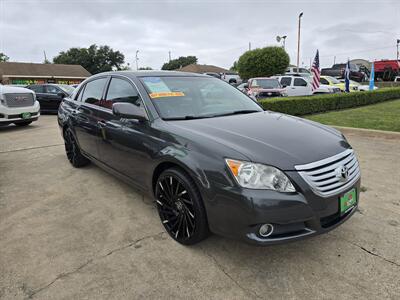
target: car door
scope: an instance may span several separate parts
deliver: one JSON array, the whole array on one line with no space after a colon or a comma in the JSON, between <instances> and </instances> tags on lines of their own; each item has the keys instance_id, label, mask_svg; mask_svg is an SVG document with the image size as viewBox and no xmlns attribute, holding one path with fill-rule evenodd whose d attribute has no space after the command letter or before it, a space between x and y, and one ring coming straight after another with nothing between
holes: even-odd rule
<instances>
[{"instance_id":1,"label":"car door","mask_svg":"<svg viewBox=\"0 0 400 300\"><path fill-rule=\"evenodd\" d=\"M28 87L28 88L34 91L36 96L36 99L40 104L41 111L45 111L48 105L47 100L45 97L44 86L42 85L32 85Z\"/></svg>"},{"instance_id":2,"label":"car door","mask_svg":"<svg viewBox=\"0 0 400 300\"><path fill-rule=\"evenodd\" d=\"M99 159L99 155L98 144L101 138L101 133L98 116L98 110L101 110L101 104L104 98L104 91L109 77L105 76L105 77L96 78L86 83L80 90L77 97L78 103L79 103L73 112L72 115L76 137L81 150L94 158Z\"/></svg>"},{"instance_id":3,"label":"car door","mask_svg":"<svg viewBox=\"0 0 400 300\"><path fill-rule=\"evenodd\" d=\"M295 96L295 91L293 87L292 86L292 77L286 76L280 78L280 83L285 90L287 95L290 96Z\"/></svg>"},{"instance_id":4,"label":"car door","mask_svg":"<svg viewBox=\"0 0 400 300\"><path fill-rule=\"evenodd\" d=\"M101 122L101 140L99 145L100 157L101 161L118 172L128 177L140 186L145 186L147 176L145 172L149 169L148 166L151 160L152 149L156 149L152 145L151 133L152 129L147 122L140 122L137 120L129 120L115 116L112 112L112 104L118 102L128 102L145 109L139 93L130 80L126 78L113 76L110 80L106 95L105 100L102 104L103 108L99 113L99 122Z\"/></svg>"},{"instance_id":5,"label":"car door","mask_svg":"<svg viewBox=\"0 0 400 300\"><path fill-rule=\"evenodd\" d=\"M293 78L293 83L292 90L294 90L294 94L295 96L299 96L312 95L312 91L310 83L305 80L304 78L299 77L297 78Z\"/></svg>"},{"instance_id":6,"label":"car door","mask_svg":"<svg viewBox=\"0 0 400 300\"><path fill-rule=\"evenodd\" d=\"M64 92L56 86L52 85L45 85L44 88L44 93L43 98L44 96L47 105L47 109L51 111L57 111L60 104L63 98L59 95L61 94L65 94L65 92Z\"/></svg>"}]
</instances>

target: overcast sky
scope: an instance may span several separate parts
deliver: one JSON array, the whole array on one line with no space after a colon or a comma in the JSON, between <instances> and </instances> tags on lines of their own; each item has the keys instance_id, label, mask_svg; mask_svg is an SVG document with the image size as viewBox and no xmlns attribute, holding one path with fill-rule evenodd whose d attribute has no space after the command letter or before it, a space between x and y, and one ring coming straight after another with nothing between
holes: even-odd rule
<instances>
[{"instance_id":1,"label":"overcast sky","mask_svg":"<svg viewBox=\"0 0 400 300\"><path fill-rule=\"evenodd\" d=\"M196 55L202 64L211 64L228 68L247 49L250 41L253 48L271 45L280 45L276 41L276 35L287 35L286 48L291 58L291 63L296 63L297 39L297 22L299 13L304 12L301 33L301 62L308 66L317 48L320 52L322 66L332 65L336 54L336 62L343 62L349 58L381 59L385 58L394 59L396 55L396 39L400 37L400 0L337 0L297 1L293 0L267 1L234 1L213 0L159 1L110 0L106 1L48 0L34 1L0 0L0 51L10 56L10 61L33 62L43 62L43 49L50 60L60 52L71 47L87 47L92 44L108 45L124 54L127 62L135 66L135 51L139 49L139 66L149 66L158 70L168 59L168 51L172 52L172 58L189 55Z\"/></svg>"}]
</instances>

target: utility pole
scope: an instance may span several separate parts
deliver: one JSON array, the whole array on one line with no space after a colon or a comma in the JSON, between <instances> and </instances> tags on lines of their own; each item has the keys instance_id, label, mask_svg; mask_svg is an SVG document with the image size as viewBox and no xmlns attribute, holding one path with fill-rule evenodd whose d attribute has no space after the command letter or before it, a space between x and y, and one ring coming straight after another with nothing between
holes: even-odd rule
<instances>
[{"instance_id":1,"label":"utility pole","mask_svg":"<svg viewBox=\"0 0 400 300\"><path fill-rule=\"evenodd\" d=\"M47 58L45 50L43 50L44 56L44 62L47 63Z\"/></svg>"},{"instance_id":2,"label":"utility pole","mask_svg":"<svg viewBox=\"0 0 400 300\"><path fill-rule=\"evenodd\" d=\"M251 51L251 42L249 42L249 51Z\"/></svg>"},{"instance_id":3,"label":"utility pole","mask_svg":"<svg viewBox=\"0 0 400 300\"><path fill-rule=\"evenodd\" d=\"M135 61L136 59L136 70L138 70L138 60L139 60L138 56L139 50L136 50Z\"/></svg>"},{"instance_id":4,"label":"utility pole","mask_svg":"<svg viewBox=\"0 0 400 300\"><path fill-rule=\"evenodd\" d=\"M301 19L303 15L303 13L302 11L299 15L298 20L298 37L297 54L297 70L299 70L300 56L300 39L301 23Z\"/></svg>"},{"instance_id":5,"label":"utility pole","mask_svg":"<svg viewBox=\"0 0 400 300\"><path fill-rule=\"evenodd\" d=\"M399 60L400 56L399 49L400 39L397 39L397 60Z\"/></svg>"},{"instance_id":6,"label":"utility pole","mask_svg":"<svg viewBox=\"0 0 400 300\"><path fill-rule=\"evenodd\" d=\"M169 51L169 63L171 60L171 51Z\"/></svg>"},{"instance_id":7,"label":"utility pole","mask_svg":"<svg viewBox=\"0 0 400 300\"><path fill-rule=\"evenodd\" d=\"M333 63L335 66L336 62L336 56L334 56L334 60Z\"/></svg>"}]
</instances>

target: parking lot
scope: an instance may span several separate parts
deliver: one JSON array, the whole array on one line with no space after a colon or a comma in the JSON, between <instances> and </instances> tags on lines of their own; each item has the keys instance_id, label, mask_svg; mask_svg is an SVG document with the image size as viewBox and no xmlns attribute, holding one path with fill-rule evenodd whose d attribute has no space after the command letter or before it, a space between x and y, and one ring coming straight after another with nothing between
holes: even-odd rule
<instances>
[{"instance_id":1,"label":"parking lot","mask_svg":"<svg viewBox=\"0 0 400 300\"><path fill-rule=\"evenodd\" d=\"M64 299L181 298L250 299L257 298L292 299L296 298L353 299L400 299L400 135L351 130L344 131L359 156L362 172L362 190L359 210L349 221L330 233L300 242L268 247L257 247L215 236L195 246L185 247L173 241L164 231L151 199L145 198L130 187L93 165L80 169L74 169L67 160L55 116L42 116L39 121L25 128L8 127L0 129L0 298L9 299Z\"/></svg>"}]
</instances>

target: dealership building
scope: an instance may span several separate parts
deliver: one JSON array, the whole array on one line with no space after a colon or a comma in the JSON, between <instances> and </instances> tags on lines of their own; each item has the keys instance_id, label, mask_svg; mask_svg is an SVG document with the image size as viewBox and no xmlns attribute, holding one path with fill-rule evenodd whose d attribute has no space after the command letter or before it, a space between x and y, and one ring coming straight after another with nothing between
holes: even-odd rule
<instances>
[{"instance_id":1,"label":"dealership building","mask_svg":"<svg viewBox=\"0 0 400 300\"><path fill-rule=\"evenodd\" d=\"M70 84L78 84L91 75L86 69L79 65L51 64L30 63L12 62L0 62L0 84L25 85L47 83Z\"/></svg>"}]
</instances>

